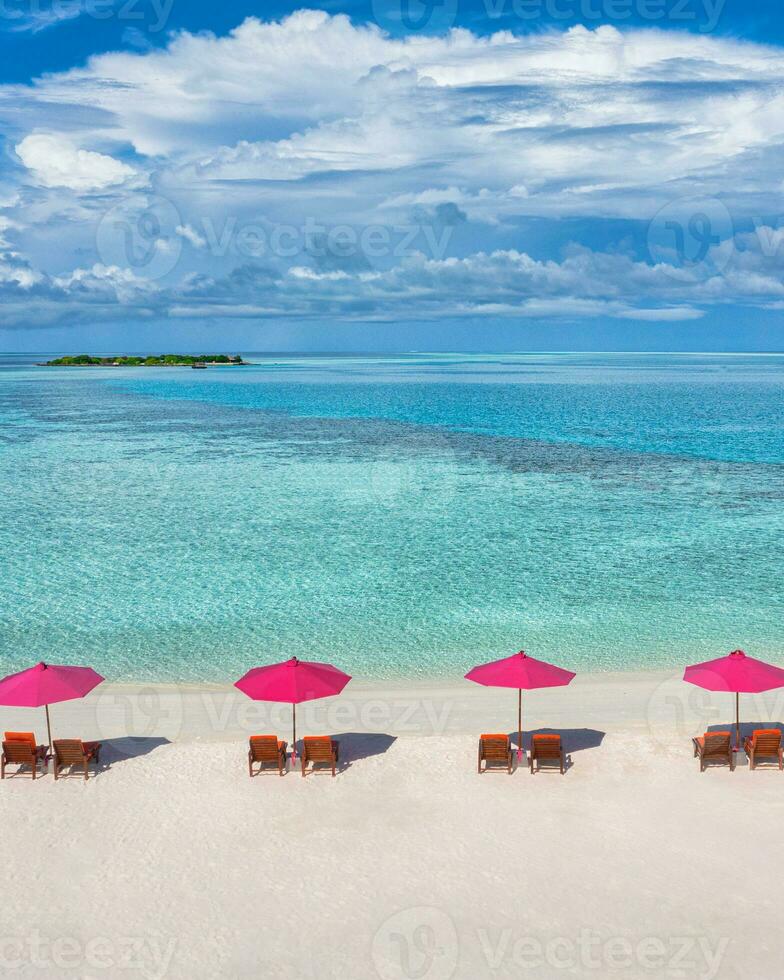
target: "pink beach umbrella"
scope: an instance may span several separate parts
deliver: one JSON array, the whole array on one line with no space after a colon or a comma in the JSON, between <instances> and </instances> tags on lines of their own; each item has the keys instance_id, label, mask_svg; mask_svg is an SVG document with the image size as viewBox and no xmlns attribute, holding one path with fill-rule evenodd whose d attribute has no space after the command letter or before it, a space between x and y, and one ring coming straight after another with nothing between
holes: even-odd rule
<instances>
[{"instance_id":1,"label":"pink beach umbrella","mask_svg":"<svg viewBox=\"0 0 784 980\"><path fill-rule=\"evenodd\" d=\"M568 685L576 675L575 673L528 656L523 650L512 656L472 668L465 676L467 679L486 686L514 688L518 689L518 758L522 757L522 690Z\"/></svg>"},{"instance_id":2,"label":"pink beach umbrella","mask_svg":"<svg viewBox=\"0 0 784 980\"><path fill-rule=\"evenodd\" d=\"M684 672L683 680L707 690L735 693L736 711L736 750L740 750L739 693L759 693L784 686L784 669L766 663L762 661L748 656L741 650L736 650L723 657L687 667Z\"/></svg>"},{"instance_id":3,"label":"pink beach umbrella","mask_svg":"<svg viewBox=\"0 0 784 980\"><path fill-rule=\"evenodd\" d=\"M292 707L293 728L292 753L296 758L296 704L339 694L351 679L350 675L329 664L316 662L306 662L292 658L284 662L251 669L234 685L253 700L257 700L290 703Z\"/></svg>"},{"instance_id":4,"label":"pink beach umbrella","mask_svg":"<svg viewBox=\"0 0 784 980\"><path fill-rule=\"evenodd\" d=\"M82 698L105 679L90 667L51 665L42 662L32 667L8 676L0 681L0 705L23 707L45 707L47 724L48 744L52 745L49 711L49 704Z\"/></svg>"}]
</instances>

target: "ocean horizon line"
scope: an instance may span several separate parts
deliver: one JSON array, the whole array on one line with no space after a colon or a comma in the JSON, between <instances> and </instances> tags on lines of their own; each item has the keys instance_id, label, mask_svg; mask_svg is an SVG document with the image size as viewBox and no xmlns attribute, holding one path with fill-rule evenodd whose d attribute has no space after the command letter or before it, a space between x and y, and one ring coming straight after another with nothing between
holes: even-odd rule
<instances>
[{"instance_id":1,"label":"ocean horizon line","mask_svg":"<svg viewBox=\"0 0 784 980\"><path fill-rule=\"evenodd\" d=\"M310 350L254 350L228 346L224 350L228 352L263 357L400 357L407 356L440 357L456 356L471 357L584 355L629 356L701 356L705 357L746 356L759 356L784 357L784 350L667 350L577 349L485 350L481 351L459 350L404 350L396 351L352 350L338 351ZM97 356L128 355L135 356L143 354L156 355L169 353L182 354L194 354L203 352L206 347L181 348L175 345L164 348L152 348L146 347L135 350L129 348L100 350L93 348L75 347L70 349L58 348L24 351L0 351L0 357L42 357L52 355L76 355L87 352Z\"/></svg>"}]
</instances>

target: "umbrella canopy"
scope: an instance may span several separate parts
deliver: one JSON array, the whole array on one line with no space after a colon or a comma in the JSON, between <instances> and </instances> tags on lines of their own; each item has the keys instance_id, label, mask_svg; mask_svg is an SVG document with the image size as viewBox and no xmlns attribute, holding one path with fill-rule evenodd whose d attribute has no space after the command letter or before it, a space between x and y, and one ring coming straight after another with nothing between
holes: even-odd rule
<instances>
[{"instance_id":1,"label":"umbrella canopy","mask_svg":"<svg viewBox=\"0 0 784 980\"><path fill-rule=\"evenodd\" d=\"M46 707L48 738L51 746L51 734L48 707L51 704L84 697L105 679L90 667L59 665L50 665L42 662L32 667L8 676L0 681L0 705L27 707Z\"/></svg>"},{"instance_id":2,"label":"umbrella canopy","mask_svg":"<svg viewBox=\"0 0 784 980\"><path fill-rule=\"evenodd\" d=\"M235 683L236 687L252 699L288 703L292 704L293 722L293 751L296 744L296 704L339 694L352 678L331 664L300 661L295 657L281 663L251 669Z\"/></svg>"},{"instance_id":3,"label":"umbrella canopy","mask_svg":"<svg viewBox=\"0 0 784 980\"><path fill-rule=\"evenodd\" d=\"M522 690L568 685L576 675L570 671L528 656L523 650L516 654L496 661L474 667L464 676L468 679L485 686L518 688L518 759L522 754Z\"/></svg>"},{"instance_id":4,"label":"umbrella canopy","mask_svg":"<svg viewBox=\"0 0 784 980\"><path fill-rule=\"evenodd\" d=\"M685 668L683 680L707 690L737 693L758 693L784 686L784 669L767 663L747 655L741 650L736 650L726 656Z\"/></svg>"},{"instance_id":5,"label":"umbrella canopy","mask_svg":"<svg viewBox=\"0 0 784 980\"><path fill-rule=\"evenodd\" d=\"M575 673L531 657L521 650L512 656L474 667L464 676L468 679L486 686L508 687L527 690L532 689L568 685L575 676Z\"/></svg>"},{"instance_id":6,"label":"umbrella canopy","mask_svg":"<svg viewBox=\"0 0 784 980\"><path fill-rule=\"evenodd\" d=\"M778 667L749 656L742 650L736 650L723 657L687 667L684 672L683 680L710 691L718 691L736 694L736 748L740 749L739 704L739 693L758 693L784 686L784 669Z\"/></svg>"},{"instance_id":7,"label":"umbrella canopy","mask_svg":"<svg viewBox=\"0 0 784 980\"><path fill-rule=\"evenodd\" d=\"M234 685L252 699L291 703L295 704L340 693L349 681L351 677L330 664L314 662L303 662L294 657L284 662L251 669Z\"/></svg>"}]
</instances>

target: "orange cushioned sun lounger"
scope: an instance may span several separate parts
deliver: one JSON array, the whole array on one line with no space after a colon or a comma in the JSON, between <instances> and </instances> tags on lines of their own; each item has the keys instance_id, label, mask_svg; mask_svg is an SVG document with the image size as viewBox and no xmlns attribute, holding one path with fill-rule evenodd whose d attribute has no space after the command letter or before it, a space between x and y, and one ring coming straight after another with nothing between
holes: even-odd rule
<instances>
[{"instance_id":1,"label":"orange cushioned sun lounger","mask_svg":"<svg viewBox=\"0 0 784 980\"><path fill-rule=\"evenodd\" d=\"M731 734L729 731L707 732L701 737L692 738L694 750L694 757L700 757L700 772L704 772L709 762L729 765L731 771L734 771L734 755L731 745Z\"/></svg>"},{"instance_id":2,"label":"orange cushioned sun lounger","mask_svg":"<svg viewBox=\"0 0 784 980\"><path fill-rule=\"evenodd\" d=\"M35 734L31 732L16 732L6 731L4 737L5 741L12 742L23 742L30 745L42 758L46 758L49 754L47 745L38 745Z\"/></svg>"},{"instance_id":3,"label":"orange cushioned sun lounger","mask_svg":"<svg viewBox=\"0 0 784 980\"><path fill-rule=\"evenodd\" d=\"M512 762L513 756L509 736L505 734L481 734L479 739L478 758L478 770L480 774L495 768L499 771L505 767L509 775L512 771ZM482 766L484 761L484 769Z\"/></svg>"},{"instance_id":4,"label":"orange cushioned sun lounger","mask_svg":"<svg viewBox=\"0 0 784 980\"><path fill-rule=\"evenodd\" d=\"M744 748L748 756L751 770L755 769L759 760L767 760L778 764L779 770L784 769L784 754L782 750L781 730L777 729L760 729L753 732L751 738L747 738L744 743Z\"/></svg>"},{"instance_id":5,"label":"orange cushioned sun lounger","mask_svg":"<svg viewBox=\"0 0 784 980\"><path fill-rule=\"evenodd\" d=\"M4 737L4 741L18 741L25 742L31 745L34 749L38 747L34 733L30 732L12 732L6 731Z\"/></svg>"},{"instance_id":6,"label":"orange cushioned sun lounger","mask_svg":"<svg viewBox=\"0 0 784 980\"><path fill-rule=\"evenodd\" d=\"M328 736L305 736L303 740L303 748L301 762L302 777L306 775L307 764L311 762L311 772L315 771L315 763L325 763L331 768L332 776L336 775L336 767L339 760L339 743Z\"/></svg>"},{"instance_id":7,"label":"orange cushioned sun lounger","mask_svg":"<svg viewBox=\"0 0 784 980\"><path fill-rule=\"evenodd\" d=\"M9 764L17 766L17 773L25 766L29 766L34 781L37 777L39 762L43 772L46 768L47 756L46 746L37 746L31 733L6 733L6 738L2 743L2 753L0 757L0 778L4 779L6 775L6 768ZM29 738L7 738L19 734L29 735Z\"/></svg>"},{"instance_id":8,"label":"orange cushioned sun lounger","mask_svg":"<svg viewBox=\"0 0 784 980\"><path fill-rule=\"evenodd\" d=\"M541 768L540 761L558 763L562 775L565 771L565 757L560 734L533 734L529 755L529 767L532 774Z\"/></svg>"},{"instance_id":9,"label":"orange cushioned sun lounger","mask_svg":"<svg viewBox=\"0 0 784 980\"><path fill-rule=\"evenodd\" d=\"M83 769L84 779L88 780L88 767L91 762L98 764L101 742L83 742L79 740L54 740L53 746L54 752L54 775L57 780L63 768L79 767Z\"/></svg>"},{"instance_id":10,"label":"orange cushioned sun lounger","mask_svg":"<svg viewBox=\"0 0 784 980\"><path fill-rule=\"evenodd\" d=\"M252 777L261 773L265 765L271 765L276 767L279 775L283 776L285 772L287 742L279 740L275 735L259 735L250 737L248 755L249 775ZM259 765L254 773L254 764Z\"/></svg>"}]
</instances>

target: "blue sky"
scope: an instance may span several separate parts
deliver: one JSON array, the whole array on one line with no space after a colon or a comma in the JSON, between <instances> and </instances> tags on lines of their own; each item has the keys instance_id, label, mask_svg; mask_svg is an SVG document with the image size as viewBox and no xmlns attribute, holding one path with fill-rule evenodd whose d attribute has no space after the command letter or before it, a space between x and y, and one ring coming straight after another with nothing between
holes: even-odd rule
<instances>
[{"instance_id":1,"label":"blue sky","mask_svg":"<svg viewBox=\"0 0 784 980\"><path fill-rule=\"evenodd\" d=\"M784 21L774 4L734 0L404 0L294 5L208 4L193 0L0 0L0 350L283 349L784 349Z\"/></svg>"}]
</instances>

